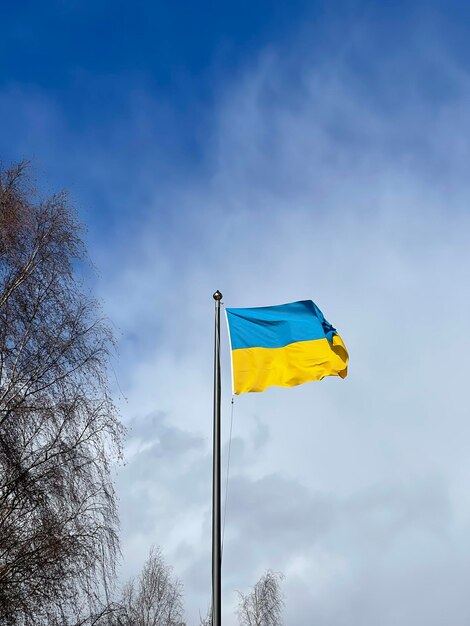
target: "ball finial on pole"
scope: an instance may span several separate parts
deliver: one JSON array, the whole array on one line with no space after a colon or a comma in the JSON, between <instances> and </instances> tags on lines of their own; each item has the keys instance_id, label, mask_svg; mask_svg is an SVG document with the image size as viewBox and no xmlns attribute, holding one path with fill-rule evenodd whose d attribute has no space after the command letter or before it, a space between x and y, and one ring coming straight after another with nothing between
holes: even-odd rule
<instances>
[{"instance_id":1,"label":"ball finial on pole","mask_svg":"<svg viewBox=\"0 0 470 626\"><path fill-rule=\"evenodd\" d=\"M221 292L218 289L213 295L214 300L219 301L221 300L223 296Z\"/></svg>"}]
</instances>

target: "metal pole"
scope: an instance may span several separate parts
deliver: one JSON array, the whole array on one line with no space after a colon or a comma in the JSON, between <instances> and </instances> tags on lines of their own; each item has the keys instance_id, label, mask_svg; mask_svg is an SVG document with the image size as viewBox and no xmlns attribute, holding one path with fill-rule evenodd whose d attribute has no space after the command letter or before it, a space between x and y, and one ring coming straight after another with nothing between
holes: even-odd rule
<instances>
[{"instance_id":1,"label":"metal pole","mask_svg":"<svg viewBox=\"0 0 470 626\"><path fill-rule=\"evenodd\" d=\"M213 295L215 302L215 333L214 356L214 394L213 417L213 487L212 520L212 626L221 626L221 456L220 451L221 429L220 411L221 403L220 360L220 302L223 295L217 290Z\"/></svg>"}]
</instances>

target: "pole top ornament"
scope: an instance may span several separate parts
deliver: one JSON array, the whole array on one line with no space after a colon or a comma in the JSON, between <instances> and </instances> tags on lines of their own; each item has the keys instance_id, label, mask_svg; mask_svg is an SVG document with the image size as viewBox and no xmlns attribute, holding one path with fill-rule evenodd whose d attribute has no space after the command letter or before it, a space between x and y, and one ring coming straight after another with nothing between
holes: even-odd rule
<instances>
[{"instance_id":1,"label":"pole top ornament","mask_svg":"<svg viewBox=\"0 0 470 626\"><path fill-rule=\"evenodd\" d=\"M213 295L214 300L219 301L221 300L223 296L221 292L218 289Z\"/></svg>"}]
</instances>

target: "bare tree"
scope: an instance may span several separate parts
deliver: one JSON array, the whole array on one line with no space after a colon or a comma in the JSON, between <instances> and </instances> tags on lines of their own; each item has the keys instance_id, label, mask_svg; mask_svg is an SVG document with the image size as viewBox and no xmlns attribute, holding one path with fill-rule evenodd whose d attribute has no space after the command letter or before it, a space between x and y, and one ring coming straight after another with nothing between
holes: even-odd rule
<instances>
[{"instance_id":1,"label":"bare tree","mask_svg":"<svg viewBox=\"0 0 470 626\"><path fill-rule=\"evenodd\" d=\"M259 580L251 591L246 595L239 593L240 599L238 609L238 615L240 626L281 626L281 614L284 603L280 587L283 576L279 573L268 571Z\"/></svg>"},{"instance_id":2,"label":"bare tree","mask_svg":"<svg viewBox=\"0 0 470 626\"><path fill-rule=\"evenodd\" d=\"M205 617L204 618L201 614L199 617L199 626L212 626L212 610L210 607Z\"/></svg>"},{"instance_id":3,"label":"bare tree","mask_svg":"<svg viewBox=\"0 0 470 626\"><path fill-rule=\"evenodd\" d=\"M85 620L101 613L100 602L111 584L118 547L116 503L110 473L110 463L121 454L122 429L109 393L106 368L113 337L95 302L85 294L76 278L76 265L86 258L77 221L65 195L60 193L44 201L36 201L24 163L8 170L0 169L0 624L15 625L68 624Z\"/></svg>"},{"instance_id":4,"label":"bare tree","mask_svg":"<svg viewBox=\"0 0 470 626\"><path fill-rule=\"evenodd\" d=\"M117 625L122 626L185 626L183 619L183 591L181 582L177 579L172 577L171 567L166 564L160 550L152 547L148 558L144 565L141 573L137 579L130 580L124 587L122 597L123 612L115 620Z\"/></svg>"}]
</instances>

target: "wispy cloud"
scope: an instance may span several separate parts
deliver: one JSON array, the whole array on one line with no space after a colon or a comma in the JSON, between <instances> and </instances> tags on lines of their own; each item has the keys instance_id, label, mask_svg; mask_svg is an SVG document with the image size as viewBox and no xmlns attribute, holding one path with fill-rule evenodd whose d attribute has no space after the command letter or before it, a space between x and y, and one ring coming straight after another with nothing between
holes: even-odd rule
<instances>
[{"instance_id":1,"label":"wispy cloud","mask_svg":"<svg viewBox=\"0 0 470 626\"><path fill-rule=\"evenodd\" d=\"M286 572L286 624L305 625L427 623L465 625L470 617L464 584L469 568L465 531L470 520L466 495L470 466L466 447L470 429L466 408L468 335L469 226L470 79L442 45L429 44L420 30L407 52L381 49L366 67L368 26L359 24L337 52L319 51L305 34L288 49L272 48L260 54L238 77L228 77L216 87L215 105L201 122L197 165L173 152L169 158L154 137L150 113L160 107L148 93L127 111L117 127L110 122L107 136L120 138L104 146L87 132L90 150L75 138L78 161L118 187L103 192L109 206L120 207L115 229L93 240L92 255L101 271L96 287L120 334L118 377L127 401L121 403L123 418L131 426L126 466L119 471L124 553L123 577L138 570L151 543L161 544L185 584L190 621L209 603L212 292L218 287L231 307L273 304L312 297L343 336L351 354L350 377L237 398L224 555L226 623L231 624L235 590L252 585L265 566ZM230 406L229 354L224 344L224 433L227 437ZM54 110L46 106L52 146L59 142ZM143 152L132 148L136 136L145 154L145 171L134 178L127 173L137 173ZM165 136L179 131L170 123Z\"/></svg>"},{"instance_id":2,"label":"wispy cloud","mask_svg":"<svg viewBox=\"0 0 470 626\"><path fill-rule=\"evenodd\" d=\"M358 77L345 68L305 61L294 78L279 52L263 55L238 81L224 85L206 148L206 164L196 181L182 169L178 184L157 187L140 235L108 260L103 294L124 333L122 375L129 400L125 415L140 415L157 408L164 410L170 423L191 437L200 437L199 463L170 479L160 463L155 462L155 504L160 490L170 484L177 505L152 508L153 540L172 545L178 536L184 549L174 551L194 615L209 587L209 518L211 395L212 290L221 288L229 305L264 305L312 296L342 333L351 353L351 376L344 382L333 379L291 390L277 390L236 400L235 432L244 466L233 470L229 498L224 566L227 613L236 590L252 584L265 566L283 569L288 575L286 586L289 624L367 624L421 621L438 625L450 611L460 625L469 617L459 579L468 568L454 546L460 541L470 513L461 496L469 470L465 440L470 433L465 408L468 296L464 287L468 280L469 185L462 166L469 152L464 137L469 128L467 78L440 58L455 82L454 97L428 107L419 93L409 94L393 111L380 107L357 84ZM200 497L198 513L179 519L179 493ZM256 450L250 443L258 419L269 433L269 441ZM224 354L225 434L228 426L229 367L227 349ZM133 544L131 528L125 533L124 546ZM377 88L388 89L386 73ZM122 493L125 508L130 482Z\"/></svg>"}]
</instances>

